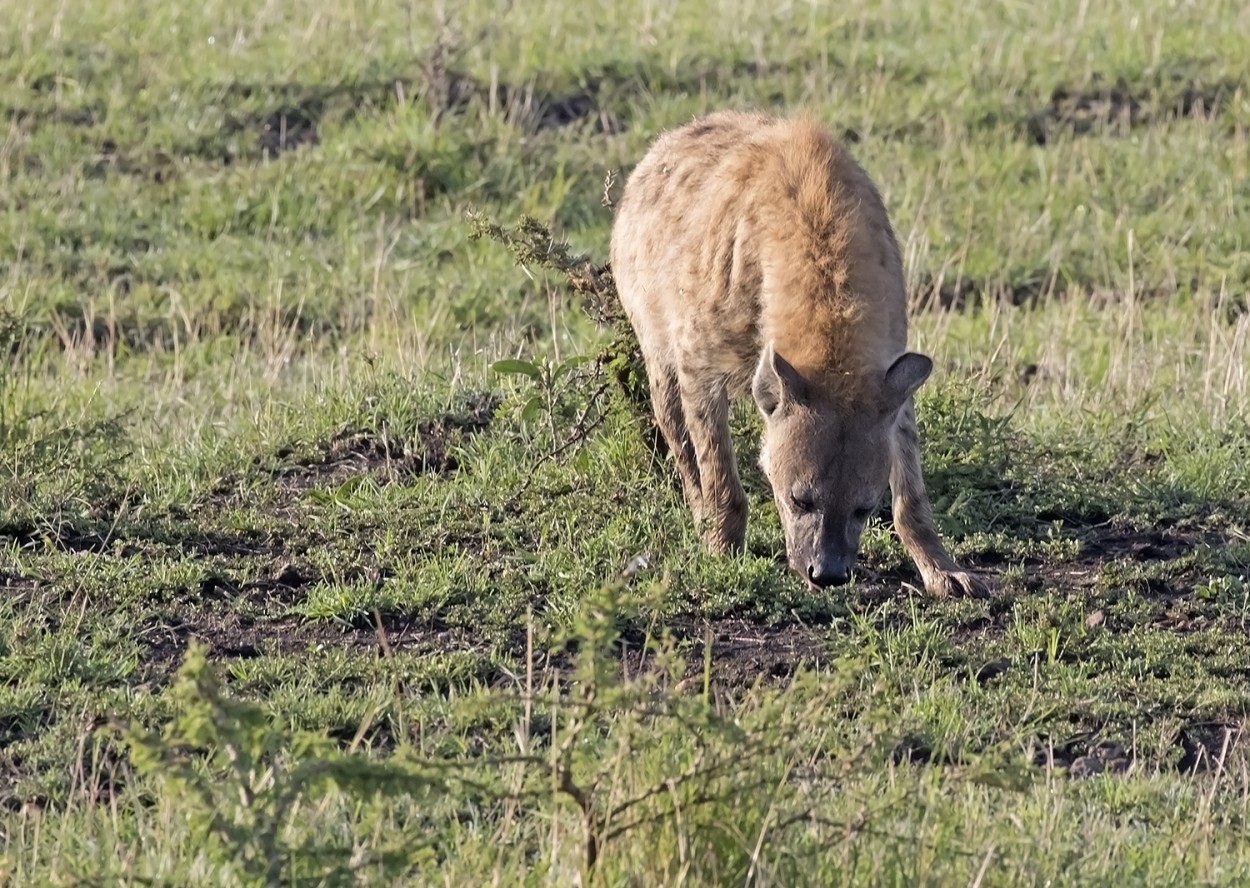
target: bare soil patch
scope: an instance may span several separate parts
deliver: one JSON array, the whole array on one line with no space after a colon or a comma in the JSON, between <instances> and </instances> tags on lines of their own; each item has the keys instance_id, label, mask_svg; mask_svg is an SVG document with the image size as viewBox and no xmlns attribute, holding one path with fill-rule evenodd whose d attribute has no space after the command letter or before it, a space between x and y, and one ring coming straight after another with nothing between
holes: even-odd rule
<instances>
[{"instance_id":1,"label":"bare soil patch","mask_svg":"<svg viewBox=\"0 0 1250 888\"><path fill-rule=\"evenodd\" d=\"M1090 84L1079 87L1060 85L1055 87L1047 105L1030 116L1024 125L1024 133L1037 144L1045 145L1058 134L1065 132L1078 135L1101 131L1123 136L1133 128L1162 119L1206 119L1217 115L1240 88L1240 84L1232 80L1206 84L1191 82L1175 82L1158 86L1130 84L1122 77L1110 84L1102 75L1095 74Z\"/></svg>"},{"instance_id":2,"label":"bare soil patch","mask_svg":"<svg viewBox=\"0 0 1250 888\"><path fill-rule=\"evenodd\" d=\"M271 113L259 124L258 139L262 154L267 158L272 158L287 150L291 150L306 145L316 145L320 141L316 118L303 108L279 108Z\"/></svg>"},{"instance_id":3,"label":"bare soil patch","mask_svg":"<svg viewBox=\"0 0 1250 888\"><path fill-rule=\"evenodd\" d=\"M585 74L578 78L579 86L565 90L534 85L555 78L539 76L531 84L484 83L469 74L446 68L433 68L418 74L402 74L368 81L321 84L293 82L271 84L231 83L221 88L217 101L224 110L221 129L184 146L183 154L226 165L241 162L270 160L288 151L320 144L323 127L343 125L370 111L381 111L414 101L425 101L439 117L463 111L473 103L516 122L531 134L586 122L594 132L609 133L620 131L624 124L600 100L601 90L612 86L603 75Z\"/></svg>"},{"instance_id":4,"label":"bare soil patch","mask_svg":"<svg viewBox=\"0 0 1250 888\"><path fill-rule=\"evenodd\" d=\"M1176 743L1183 753L1176 766L1183 773L1199 773L1221 768L1233 752L1244 749L1246 742L1243 726L1229 722L1215 721L1195 721L1186 724L1177 734Z\"/></svg>"},{"instance_id":5,"label":"bare soil patch","mask_svg":"<svg viewBox=\"0 0 1250 888\"><path fill-rule=\"evenodd\" d=\"M1010 279L981 275L924 275L911 287L910 302L915 311L951 310L956 311L974 310L989 304L1035 307L1051 299L1072 296L1085 299L1097 307L1113 307L1125 298L1123 293L1109 292L1089 282L1074 281L1057 269L1037 268ZM1134 290L1133 297L1138 302L1165 299L1175 295L1179 287L1142 287ZM1246 306L1234 297L1222 307L1228 317L1233 318L1245 313ZM1198 281L1189 283L1190 290L1199 290Z\"/></svg>"},{"instance_id":6,"label":"bare soil patch","mask_svg":"<svg viewBox=\"0 0 1250 888\"><path fill-rule=\"evenodd\" d=\"M369 475L385 484L423 474L449 475L463 469L457 450L468 438L489 428L501 399L493 393L479 393L468 398L461 411L444 413L420 422L411 436L383 425L374 429L354 426L343 429L316 446L311 454L298 455L293 447L282 448L274 455L279 461L291 460L271 472L285 491L294 492L340 484L352 476Z\"/></svg>"},{"instance_id":7,"label":"bare soil patch","mask_svg":"<svg viewBox=\"0 0 1250 888\"><path fill-rule=\"evenodd\" d=\"M384 657L388 652L441 653L449 651L484 650L484 646L461 631L434 627L422 622L384 614L380 627L311 620L289 615L261 618L232 611L214 613L198 613L188 620L166 614L149 619L138 631L137 636L148 648L147 667L157 673L165 673L179 664L188 644L193 641L208 645L210 657L252 659L265 653L296 654L321 646L373 652Z\"/></svg>"},{"instance_id":8,"label":"bare soil patch","mask_svg":"<svg viewBox=\"0 0 1250 888\"><path fill-rule=\"evenodd\" d=\"M685 681L694 681L702 677L710 643L711 683L721 687L746 687L761 681L767 684L779 684L794 675L801 668L814 666L827 657L825 646L810 628L794 623L771 625L736 617L730 617L703 621L683 619L668 623L667 628L678 642L687 647ZM634 639L632 644L625 640L619 648L623 670L628 674L635 674L650 667L651 655L642 648L641 639Z\"/></svg>"},{"instance_id":9,"label":"bare soil patch","mask_svg":"<svg viewBox=\"0 0 1250 888\"><path fill-rule=\"evenodd\" d=\"M1050 586L1077 589L1088 588L1098 585L1103 569L1112 564L1133 565L1162 564L1176 560L1200 546L1217 546L1228 541L1223 537L1212 533L1168 528L1141 530L1100 529L1088 530L1082 537L1082 548L1073 561L1049 563L1034 558L1025 564L1029 571L1027 583L1030 589ZM1177 570L1165 579L1160 577L1126 578L1122 584L1136 587L1145 594L1164 599L1191 594L1199 578L1197 570Z\"/></svg>"},{"instance_id":10,"label":"bare soil patch","mask_svg":"<svg viewBox=\"0 0 1250 888\"><path fill-rule=\"evenodd\" d=\"M769 680L779 680L791 677L802 666L813 666L826 655L825 648L808 628L795 624L766 626L739 619L718 620L710 625L711 657L715 676L719 681L732 685L750 684L762 677Z\"/></svg>"},{"instance_id":11,"label":"bare soil patch","mask_svg":"<svg viewBox=\"0 0 1250 888\"><path fill-rule=\"evenodd\" d=\"M154 547L171 547L199 557L225 555L257 555L272 556L282 553L282 544L280 540L259 530L219 531L206 529L189 517L176 518L172 516L140 522L114 520L111 516L82 526L69 525L51 530L27 522L0 526L0 540L9 540L24 548L32 548L49 544L60 551L77 553L108 554L123 558L139 555L152 555Z\"/></svg>"}]
</instances>

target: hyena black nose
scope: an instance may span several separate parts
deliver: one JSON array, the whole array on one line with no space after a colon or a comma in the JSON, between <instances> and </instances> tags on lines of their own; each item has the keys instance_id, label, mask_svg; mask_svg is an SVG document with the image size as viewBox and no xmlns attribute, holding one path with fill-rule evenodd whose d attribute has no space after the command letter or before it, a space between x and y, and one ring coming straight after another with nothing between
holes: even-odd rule
<instances>
[{"instance_id":1,"label":"hyena black nose","mask_svg":"<svg viewBox=\"0 0 1250 888\"><path fill-rule=\"evenodd\" d=\"M844 585L850 580L850 564L844 559L822 559L818 558L809 563L807 571L809 581L814 585L821 588Z\"/></svg>"}]
</instances>

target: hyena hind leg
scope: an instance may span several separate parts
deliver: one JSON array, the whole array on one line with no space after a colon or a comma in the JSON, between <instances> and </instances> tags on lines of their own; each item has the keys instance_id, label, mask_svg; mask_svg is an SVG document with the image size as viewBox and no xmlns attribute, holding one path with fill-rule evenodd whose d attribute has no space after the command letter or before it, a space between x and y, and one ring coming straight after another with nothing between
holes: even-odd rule
<instances>
[{"instance_id":1,"label":"hyena hind leg","mask_svg":"<svg viewBox=\"0 0 1250 888\"><path fill-rule=\"evenodd\" d=\"M926 589L930 594L941 597L966 596L982 597L989 594L990 587L984 578L960 568L947 553L936 528L922 473L919 441L913 405L910 401L904 406L896 429L890 477L894 524L905 548L919 569Z\"/></svg>"},{"instance_id":2,"label":"hyena hind leg","mask_svg":"<svg viewBox=\"0 0 1250 888\"><path fill-rule=\"evenodd\" d=\"M683 408L697 461L702 495L702 511L700 529L706 548L714 552L738 551L744 547L747 518L747 498L739 478L729 425L729 400L723 384L699 386L683 379L681 387Z\"/></svg>"}]
</instances>

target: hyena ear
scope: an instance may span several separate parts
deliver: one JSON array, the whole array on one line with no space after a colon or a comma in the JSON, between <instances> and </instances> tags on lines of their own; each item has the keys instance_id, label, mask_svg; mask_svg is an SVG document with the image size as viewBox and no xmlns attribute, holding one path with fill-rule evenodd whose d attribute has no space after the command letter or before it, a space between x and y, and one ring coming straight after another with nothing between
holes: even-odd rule
<instances>
[{"instance_id":1,"label":"hyena ear","mask_svg":"<svg viewBox=\"0 0 1250 888\"><path fill-rule=\"evenodd\" d=\"M795 368L774 350L773 345L770 341L765 347L756 370L752 387L752 394L759 408L765 416L772 416L778 409L790 404L801 402L807 398L807 384Z\"/></svg>"},{"instance_id":2,"label":"hyena ear","mask_svg":"<svg viewBox=\"0 0 1250 888\"><path fill-rule=\"evenodd\" d=\"M883 412L888 415L898 411L903 405L928 378L933 368L933 361L928 357L918 353L907 352L899 357L886 372L881 404Z\"/></svg>"}]
</instances>

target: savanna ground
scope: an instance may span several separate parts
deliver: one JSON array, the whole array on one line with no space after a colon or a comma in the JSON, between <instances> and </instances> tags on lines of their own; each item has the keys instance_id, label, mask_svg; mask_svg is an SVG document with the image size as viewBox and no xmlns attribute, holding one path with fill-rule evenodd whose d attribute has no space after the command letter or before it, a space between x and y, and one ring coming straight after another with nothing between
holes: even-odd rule
<instances>
[{"instance_id":1,"label":"savanna ground","mask_svg":"<svg viewBox=\"0 0 1250 888\"><path fill-rule=\"evenodd\" d=\"M1250 312L1250 17L1240 3L965 3L571 2L424 4L247 0L26 3L0 3L0 327L0 882L47 884L1230 884L1250 881L1250 773L1243 733L1250 696ZM929 599L883 516L869 528L855 585L814 594L783 568L779 522L759 472L747 470L753 517L746 555L705 557L667 467L595 358L612 341L562 275L470 234L466 210L509 224L529 214L594 263L605 261L613 194L655 133L708 109L747 106L815 112L845 137L881 186L903 245L914 311L914 343L939 362L919 401L930 492L955 556L998 576L991 600ZM759 424L747 405L734 419L747 464Z\"/></svg>"}]
</instances>

